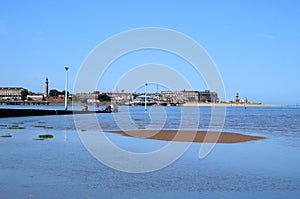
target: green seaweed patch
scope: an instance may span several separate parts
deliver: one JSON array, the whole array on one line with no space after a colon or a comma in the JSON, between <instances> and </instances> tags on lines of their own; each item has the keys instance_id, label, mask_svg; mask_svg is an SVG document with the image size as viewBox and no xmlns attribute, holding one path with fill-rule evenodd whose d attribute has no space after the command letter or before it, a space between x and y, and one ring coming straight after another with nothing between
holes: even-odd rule
<instances>
[{"instance_id":1,"label":"green seaweed patch","mask_svg":"<svg viewBox=\"0 0 300 199\"><path fill-rule=\"evenodd\" d=\"M49 126L40 125L36 125L33 127L38 128L51 129L53 129L53 127Z\"/></svg>"},{"instance_id":2,"label":"green seaweed patch","mask_svg":"<svg viewBox=\"0 0 300 199\"><path fill-rule=\"evenodd\" d=\"M36 125L33 127L38 128L45 128L47 126L41 125Z\"/></svg>"},{"instance_id":3,"label":"green seaweed patch","mask_svg":"<svg viewBox=\"0 0 300 199\"><path fill-rule=\"evenodd\" d=\"M45 134L43 135L39 135L39 138L46 139L55 137L53 135L49 134Z\"/></svg>"},{"instance_id":4,"label":"green seaweed patch","mask_svg":"<svg viewBox=\"0 0 300 199\"><path fill-rule=\"evenodd\" d=\"M42 135L38 135L40 136L36 139L34 140L39 140L52 139L54 136L50 134L44 134Z\"/></svg>"},{"instance_id":5,"label":"green seaweed patch","mask_svg":"<svg viewBox=\"0 0 300 199\"><path fill-rule=\"evenodd\" d=\"M25 120L24 122L28 123L31 122L36 122L38 120Z\"/></svg>"},{"instance_id":6,"label":"green seaweed patch","mask_svg":"<svg viewBox=\"0 0 300 199\"><path fill-rule=\"evenodd\" d=\"M15 130L25 129L25 128L17 125L13 125L9 127L6 129Z\"/></svg>"},{"instance_id":7,"label":"green seaweed patch","mask_svg":"<svg viewBox=\"0 0 300 199\"><path fill-rule=\"evenodd\" d=\"M139 125L136 127L139 129L146 129L145 126Z\"/></svg>"},{"instance_id":8,"label":"green seaweed patch","mask_svg":"<svg viewBox=\"0 0 300 199\"><path fill-rule=\"evenodd\" d=\"M45 129L52 129L54 128L50 126L46 126Z\"/></svg>"},{"instance_id":9,"label":"green seaweed patch","mask_svg":"<svg viewBox=\"0 0 300 199\"><path fill-rule=\"evenodd\" d=\"M8 125L4 125L0 124L0 129L6 129Z\"/></svg>"},{"instance_id":10,"label":"green seaweed patch","mask_svg":"<svg viewBox=\"0 0 300 199\"><path fill-rule=\"evenodd\" d=\"M24 122L14 122L11 124L24 124Z\"/></svg>"},{"instance_id":11,"label":"green seaweed patch","mask_svg":"<svg viewBox=\"0 0 300 199\"><path fill-rule=\"evenodd\" d=\"M1 135L0 137L3 138L11 138L13 136L10 134L4 134L6 135Z\"/></svg>"}]
</instances>

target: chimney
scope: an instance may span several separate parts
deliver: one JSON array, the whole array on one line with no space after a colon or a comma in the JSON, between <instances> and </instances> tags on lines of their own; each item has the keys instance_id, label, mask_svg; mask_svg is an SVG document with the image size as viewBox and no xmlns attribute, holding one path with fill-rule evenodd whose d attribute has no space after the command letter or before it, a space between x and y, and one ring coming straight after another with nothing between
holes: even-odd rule
<instances>
[{"instance_id":1,"label":"chimney","mask_svg":"<svg viewBox=\"0 0 300 199\"><path fill-rule=\"evenodd\" d=\"M46 99L48 99L48 92L49 94L48 89L48 78L46 76L45 89Z\"/></svg>"}]
</instances>

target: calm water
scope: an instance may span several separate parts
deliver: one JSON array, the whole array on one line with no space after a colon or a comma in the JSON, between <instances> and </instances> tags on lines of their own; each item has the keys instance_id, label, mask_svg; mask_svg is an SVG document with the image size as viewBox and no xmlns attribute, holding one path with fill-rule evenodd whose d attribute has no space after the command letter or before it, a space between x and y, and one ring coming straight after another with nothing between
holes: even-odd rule
<instances>
[{"instance_id":1,"label":"calm water","mask_svg":"<svg viewBox=\"0 0 300 199\"><path fill-rule=\"evenodd\" d=\"M85 116L81 116L81 120L85 121L86 126L76 130L73 116L45 116L39 117L5 118L0 119L0 136L10 134L13 138L0 138L0 198L159 198L186 198L214 198L218 197L235 198L284 198L300 198L300 173L299 169L300 161L300 109L294 108L254 108L229 107L226 111L225 131L235 132L268 137L268 139L251 142L232 144L217 144L211 153L204 159L199 159L198 155L201 144L193 143L183 156L172 164L165 168L154 172L138 174L125 173L109 168L98 161L89 153L83 145L78 134L96 128ZM167 129L188 128L195 125L196 117L200 117L199 129L207 129L209 124L211 108L207 107L199 108L200 116L191 110L187 120L180 125L182 109L178 107L152 107L146 112L140 107L120 107L120 112L115 114L98 114L97 119L104 131L115 130L120 128L135 129L143 128L150 129L163 128ZM169 142L127 137L114 134L106 133L105 135L113 142L121 148L135 152L149 152L165 146ZM55 138L42 141L35 139L42 134L52 134ZM13 126L23 127L23 129L9 129Z\"/></svg>"}]
</instances>

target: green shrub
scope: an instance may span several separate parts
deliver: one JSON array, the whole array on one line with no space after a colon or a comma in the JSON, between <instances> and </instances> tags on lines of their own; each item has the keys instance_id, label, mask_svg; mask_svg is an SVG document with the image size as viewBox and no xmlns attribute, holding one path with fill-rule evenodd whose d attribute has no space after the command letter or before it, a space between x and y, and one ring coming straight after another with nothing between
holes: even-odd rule
<instances>
[{"instance_id":1,"label":"green shrub","mask_svg":"<svg viewBox=\"0 0 300 199\"><path fill-rule=\"evenodd\" d=\"M0 137L5 138L11 138L13 136L10 134L4 134L6 135L1 135Z\"/></svg>"},{"instance_id":2,"label":"green shrub","mask_svg":"<svg viewBox=\"0 0 300 199\"><path fill-rule=\"evenodd\" d=\"M24 127L21 127L17 125L13 125L9 127L7 128L12 130L13 129L24 129Z\"/></svg>"},{"instance_id":3,"label":"green shrub","mask_svg":"<svg viewBox=\"0 0 300 199\"><path fill-rule=\"evenodd\" d=\"M42 140L40 141L47 139L52 139L54 136L50 134L44 134L42 135L38 135L40 136L36 139L34 140Z\"/></svg>"}]
</instances>

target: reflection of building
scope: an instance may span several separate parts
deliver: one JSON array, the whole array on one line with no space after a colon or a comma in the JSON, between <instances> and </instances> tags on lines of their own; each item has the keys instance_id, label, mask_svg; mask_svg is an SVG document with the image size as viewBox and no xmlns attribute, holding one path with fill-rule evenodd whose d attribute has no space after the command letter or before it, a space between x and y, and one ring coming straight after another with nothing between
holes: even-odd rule
<instances>
[{"instance_id":1,"label":"reflection of building","mask_svg":"<svg viewBox=\"0 0 300 199\"><path fill-rule=\"evenodd\" d=\"M21 91L25 89L21 87L0 87L0 98L3 99L13 99L20 100L21 98Z\"/></svg>"}]
</instances>

